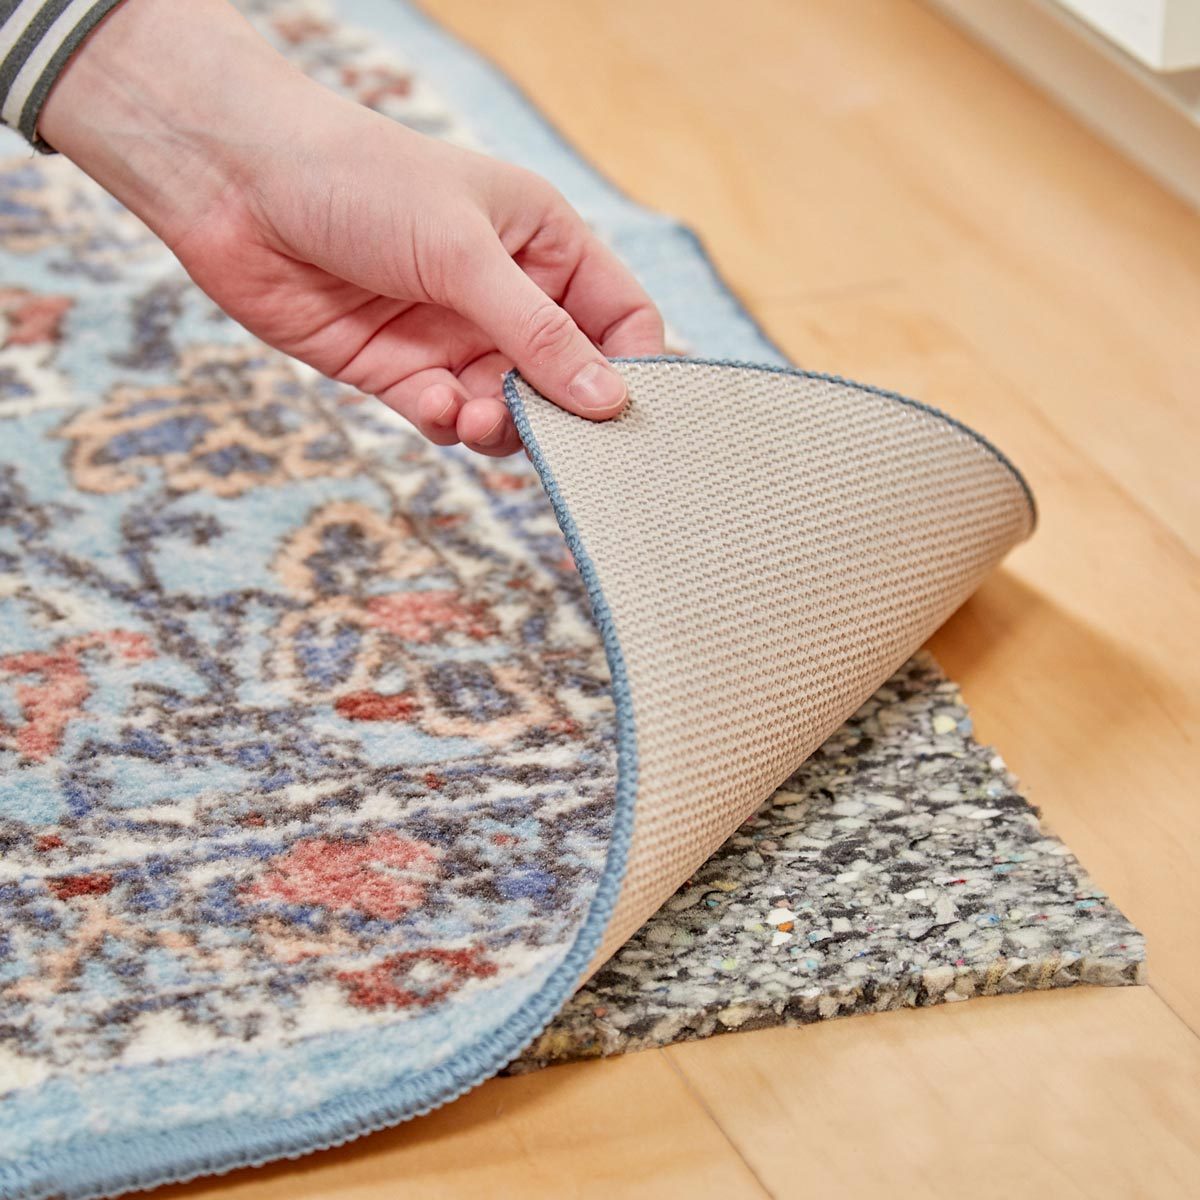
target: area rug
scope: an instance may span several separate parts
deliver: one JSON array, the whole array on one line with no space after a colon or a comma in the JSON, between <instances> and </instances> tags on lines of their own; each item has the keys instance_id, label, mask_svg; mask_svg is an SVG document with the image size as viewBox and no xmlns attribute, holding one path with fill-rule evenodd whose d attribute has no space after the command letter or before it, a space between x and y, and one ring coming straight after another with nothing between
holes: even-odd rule
<instances>
[{"instance_id":1,"label":"area rug","mask_svg":"<svg viewBox=\"0 0 1200 1200\"><path fill-rule=\"evenodd\" d=\"M552 178L638 273L693 356L621 363L633 402L621 420L597 427L567 417L514 377L507 394L531 458L496 463L430 447L386 411L266 350L213 308L142 226L62 160L15 155L0 170L3 341L0 375L0 1195L86 1197L145 1187L329 1146L442 1105L511 1063L566 1005L556 1044L536 1043L532 1062L562 1057L562 1047L627 1047L812 1011L811 978L826 979L820 1016L907 988L957 995L992 956L985 989L1135 976L1137 937L1091 890L1060 844L1036 836L1029 812L963 740L961 712L927 664L901 665L1035 523L1029 489L1004 455L948 417L886 391L790 369L722 286L687 230L631 204L577 159L502 79L409 7L383 0L325 5L262 1L243 7L302 68L400 121L526 163ZM701 956L719 944L723 992L708 954L636 978L637 931L688 878L694 881L639 938ZM702 864L767 800L779 841L741 831L712 868ZM899 668L903 673L805 769L800 765ZM726 938L732 922L771 949L775 992L743 937ZM607 1023L602 1037L579 1022L579 1004ZM674 1018L649 1002L669 987ZM832 782L856 755L848 792ZM896 737L872 754L876 724Z\"/></svg>"}]
</instances>

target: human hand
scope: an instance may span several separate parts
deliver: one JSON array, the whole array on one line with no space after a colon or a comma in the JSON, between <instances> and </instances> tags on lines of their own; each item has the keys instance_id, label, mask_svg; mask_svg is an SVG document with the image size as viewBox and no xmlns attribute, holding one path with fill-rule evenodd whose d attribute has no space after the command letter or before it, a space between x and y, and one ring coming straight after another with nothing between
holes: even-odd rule
<instances>
[{"instance_id":1,"label":"human hand","mask_svg":"<svg viewBox=\"0 0 1200 1200\"><path fill-rule=\"evenodd\" d=\"M551 185L530 172L420 135L316 85L289 66L222 0L125 0L90 37L56 83L38 122L41 136L91 174L165 240L200 287L257 337L326 374L382 399L439 445L461 442L487 455L511 454L521 444L500 395L502 375L514 365L547 397L578 415L601 420L619 414L626 402L625 383L604 357L658 354L663 350L662 322L648 295Z\"/></svg>"}]
</instances>

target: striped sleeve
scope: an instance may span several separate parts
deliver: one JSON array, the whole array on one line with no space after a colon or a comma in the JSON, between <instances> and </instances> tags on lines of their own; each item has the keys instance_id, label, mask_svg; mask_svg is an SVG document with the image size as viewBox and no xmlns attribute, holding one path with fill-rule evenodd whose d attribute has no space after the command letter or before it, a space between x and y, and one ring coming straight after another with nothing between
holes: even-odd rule
<instances>
[{"instance_id":1,"label":"striped sleeve","mask_svg":"<svg viewBox=\"0 0 1200 1200\"><path fill-rule=\"evenodd\" d=\"M53 84L71 56L100 21L121 0L0 0L0 121L16 129L40 151L53 151L37 134L38 116Z\"/></svg>"}]
</instances>

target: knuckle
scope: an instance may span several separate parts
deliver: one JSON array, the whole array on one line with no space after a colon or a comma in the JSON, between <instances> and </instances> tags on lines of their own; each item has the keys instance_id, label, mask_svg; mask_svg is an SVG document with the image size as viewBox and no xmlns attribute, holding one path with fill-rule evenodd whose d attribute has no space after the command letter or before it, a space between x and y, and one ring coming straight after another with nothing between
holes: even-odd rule
<instances>
[{"instance_id":1,"label":"knuckle","mask_svg":"<svg viewBox=\"0 0 1200 1200\"><path fill-rule=\"evenodd\" d=\"M536 362L555 357L568 349L575 335L576 329L575 324L567 312L548 299L530 311L523 321L521 331L522 341L532 359Z\"/></svg>"},{"instance_id":2,"label":"knuckle","mask_svg":"<svg viewBox=\"0 0 1200 1200\"><path fill-rule=\"evenodd\" d=\"M451 219L441 219L429 228L418 230L413 251L414 272L418 286L430 300L440 304L452 304L470 282L473 264L479 256L483 240L471 219Z\"/></svg>"},{"instance_id":3,"label":"knuckle","mask_svg":"<svg viewBox=\"0 0 1200 1200\"><path fill-rule=\"evenodd\" d=\"M649 304L646 309L642 318L647 335L661 342L665 336L665 325L663 317L657 308L653 304Z\"/></svg>"},{"instance_id":4,"label":"knuckle","mask_svg":"<svg viewBox=\"0 0 1200 1200\"><path fill-rule=\"evenodd\" d=\"M441 233L441 250L443 258L448 264L459 266L470 262L477 256L486 237L485 233L476 228L475 222L465 217L460 220L451 220L446 223Z\"/></svg>"},{"instance_id":5,"label":"knuckle","mask_svg":"<svg viewBox=\"0 0 1200 1200\"><path fill-rule=\"evenodd\" d=\"M535 202L546 207L565 202L558 190L544 177L524 167L514 164L506 164L507 180L514 193L527 202Z\"/></svg>"}]
</instances>

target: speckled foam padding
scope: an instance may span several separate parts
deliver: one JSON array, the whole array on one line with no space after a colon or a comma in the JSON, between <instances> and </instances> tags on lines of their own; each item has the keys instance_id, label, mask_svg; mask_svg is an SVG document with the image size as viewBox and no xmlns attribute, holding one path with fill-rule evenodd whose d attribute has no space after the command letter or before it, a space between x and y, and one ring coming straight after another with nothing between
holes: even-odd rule
<instances>
[{"instance_id":1,"label":"speckled foam padding","mask_svg":"<svg viewBox=\"0 0 1200 1200\"><path fill-rule=\"evenodd\" d=\"M619 750L618 812L611 854L627 854L620 891L590 968L597 968L745 818L959 606L1008 550L1031 533L1036 518L1028 489L1009 461L979 436L942 414L902 397L832 378L791 370L676 358L620 362L631 395L627 410L617 421L590 425L552 405L520 379L510 378L507 398L586 581L609 658L618 710Z\"/></svg>"}]
</instances>

